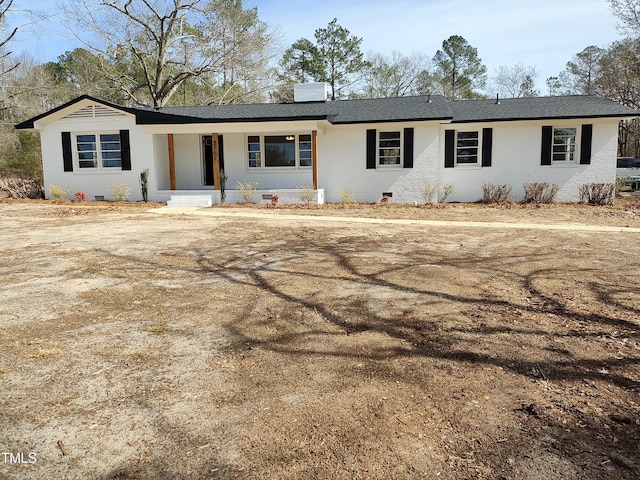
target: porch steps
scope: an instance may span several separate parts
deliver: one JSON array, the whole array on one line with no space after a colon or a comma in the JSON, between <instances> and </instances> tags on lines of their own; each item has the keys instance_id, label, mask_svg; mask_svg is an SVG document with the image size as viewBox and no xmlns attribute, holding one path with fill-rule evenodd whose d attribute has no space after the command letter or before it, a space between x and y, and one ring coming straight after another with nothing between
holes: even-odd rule
<instances>
[{"instance_id":1,"label":"porch steps","mask_svg":"<svg viewBox=\"0 0 640 480\"><path fill-rule=\"evenodd\" d=\"M212 195L171 195L169 201L167 201L167 207L210 207L212 204Z\"/></svg>"}]
</instances>

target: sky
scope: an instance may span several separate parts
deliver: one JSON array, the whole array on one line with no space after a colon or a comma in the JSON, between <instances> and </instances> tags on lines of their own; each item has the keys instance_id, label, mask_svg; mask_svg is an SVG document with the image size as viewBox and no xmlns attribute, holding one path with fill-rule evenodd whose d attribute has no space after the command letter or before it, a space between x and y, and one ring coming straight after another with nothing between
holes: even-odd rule
<instances>
[{"instance_id":1,"label":"sky","mask_svg":"<svg viewBox=\"0 0 640 480\"><path fill-rule=\"evenodd\" d=\"M441 46L443 41L452 35L461 35L476 49L491 78L499 66L510 66L520 63L528 67L535 67L538 73L536 84L542 94L546 94L545 79L551 76L557 76L576 53L591 45L604 47L621 38L607 0L421 0L325 0L314 2L305 2L290 0L244 0L245 7L257 7L260 19L278 27L282 36L282 47L286 48L299 38L313 39L316 28L325 28L334 18L354 35L362 39L362 52L373 52L389 55L394 50L406 55L419 51L431 58ZM17 6L8 18L9 26L23 26L10 46L14 53L27 52L40 62L52 61L65 52L81 45L67 33L60 19L60 10L52 0L30 0L27 8L47 15L47 21L29 25L24 25L31 20L17 9L23 2L17 0Z\"/></svg>"}]
</instances>

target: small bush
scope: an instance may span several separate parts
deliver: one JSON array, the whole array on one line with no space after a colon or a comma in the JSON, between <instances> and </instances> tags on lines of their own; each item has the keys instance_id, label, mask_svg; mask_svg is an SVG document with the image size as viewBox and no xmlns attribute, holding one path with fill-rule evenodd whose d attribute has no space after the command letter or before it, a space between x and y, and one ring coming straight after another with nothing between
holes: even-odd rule
<instances>
[{"instance_id":1,"label":"small bush","mask_svg":"<svg viewBox=\"0 0 640 480\"><path fill-rule=\"evenodd\" d=\"M113 197L114 201L127 201L129 196L131 192L129 185L123 182L121 182L111 187L111 193Z\"/></svg>"},{"instance_id":2,"label":"small bush","mask_svg":"<svg viewBox=\"0 0 640 480\"><path fill-rule=\"evenodd\" d=\"M427 203L432 203L436 197L440 186L438 183L430 182L426 182L421 188L420 192L426 204Z\"/></svg>"},{"instance_id":3,"label":"small bush","mask_svg":"<svg viewBox=\"0 0 640 480\"><path fill-rule=\"evenodd\" d=\"M353 193L350 187L344 187L341 192L340 196L341 196L342 203L343 205L348 204L352 204L356 203L356 202L353 196Z\"/></svg>"},{"instance_id":4,"label":"small bush","mask_svg":"<svg viewBox=\"0 0 640 480\"><path fill-rule=\"evenodd\" d=\"M242 196L245 203L251 203L258 186L258 182L248 182L250 181L242 182L237 181L236 188L240 191Z\"/></svg>"},{"instance_id":5,"label":"small bush","mask_svg":"<svg viewBox=\"0 0 640 480\"><path fill-rule=\"evenodd\" d=\"M554 202L558 189L558 184L550 184L546 182L535 182L533 183L527 183L523 184L524 190L524 197L521 203L527 203L548 204Z\"/></svg>"},{"instance_id":6,"label":"small bush","mask_svg":"<svg viewBox=\"0 0 640 480\"><path fill-rule=\"evenodd\" d=\"M69 191L68 187L67 189L54 184L49 185L49 192L52 197L57 200L65 198Z\"/></svg>"},{"instance_id":7,"label":"small bush","mask_svg":"<svg viewBox=\"0 0 640 480\"><path fill-rule=\"evenodd\" d=\"M271 202L272 206L276 206L278 204L279 200L279 196L277 194L273 194L271 198Z\"/></svg>"},{"instance_id":8,"label":"small bush","mask_svg":"<svg viewBox=\"0 0 640 480\"><path fill-rule=\"evenodd\" d=\"M485 203L504 203L508 201L511 191L511 186L507 184L498 184L486 183L482 185L483 192L483 196L482 201Z\"/></svg>"},{"instance_id":9,"label":"small bush","mask_svg":"<svg viewBox=\"0 0 640 480\"><path fill-rule=\"evenodd\" d=\"M615 189L615 183L590 183L588 184L579 185L579 190L580 202L595 205L610 205L614 203Z\"/></svg>"},{"instance_id":10,"label":"small bush","mask_svg":"<svg viewBox=\"0 0 640 480\"><path fill-rule=\"evenodd\" d=\"M390 201L391 197L390 197L387 195L383 195L380 201L381 204L383 205L387 205Z\"/></svg>"},{"instance_id":11,"label":"small bush","mask_svg":"<svg viewBox=\"0 0 640 480\"><path fill-rule=\"evenodd\" d=\"M314 195L314 191L312 187L308 185L302 185L304 186L299 186L298 189L300 189L300 200L306 204L304 205L308 205L313 201Z\"/></svg>"},{"instance_id":12,"label":"small bush","mask_svg":"<svg viewBox=\"0 0 640 480\"><path fill-rule=\"evenodd\" d=\"M86 201L86 197L87 197L86 193L83 191L79 191L74 194L74 198L78 201L82 201L80 202Z\"/></svg>"},{"instance_id":13,"label":"small bush","mask_svg":"<svg viewBox=\"0 0 640 480\"><path fill-rule=\"evenodd\" d=\"M455 188L453 184L442 184L440 187L440 197L439 201L442 203L446 201L446 200L451 194L454 190Z\"/></svg>"}]
</instances>

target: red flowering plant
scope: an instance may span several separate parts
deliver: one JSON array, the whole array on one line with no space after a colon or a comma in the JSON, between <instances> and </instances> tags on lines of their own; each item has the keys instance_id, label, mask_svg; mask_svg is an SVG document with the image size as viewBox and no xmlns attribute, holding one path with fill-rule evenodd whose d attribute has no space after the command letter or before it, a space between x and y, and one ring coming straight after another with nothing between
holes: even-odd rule
<instances>
[{"instance_id":1,"label":"red flowering plant","mask_svg":"<svg viewBox=\"0 0 640 480\"><path fill-rule=\"evenodd\" d=\"M79 191L75 193L74 196L77 201L86 201L86 193L82 191Z\"/></svg>"},{"instance_id":2,"label":"red flowering plant","mask_svg":"<svg viewBox=\"0 0 640 480\"><path fill-rule=\"evenodd\" d=\"M279 200L279 196L277 195L272 195L271 199L271 203L274 207L275 206L278 204Z\"/></svg>"}]
</instances>

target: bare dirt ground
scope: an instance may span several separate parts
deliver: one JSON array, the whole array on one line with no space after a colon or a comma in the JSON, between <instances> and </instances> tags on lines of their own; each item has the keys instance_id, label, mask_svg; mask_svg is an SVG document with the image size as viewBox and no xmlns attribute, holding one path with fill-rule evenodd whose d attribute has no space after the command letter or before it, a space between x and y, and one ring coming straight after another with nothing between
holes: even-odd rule
<instances>
[{"instance_id":1,"label":"bare dirt ground","mask_svg":"<svg viewBox=\"0 0 640 480\"><path fill-rule=\"evenodd\" d=\"M270 213L266 218L150 214L143 205L0 201L0 479L399 479L410 478L562 479L640 478L640 202L626 198L611 208L570 205L542 207L455 205L441 207L261 208L214 207L209 212ZM315 221L307 215L323 215L538 224L539 228L474 227L467 224L412 224ZM591 231L579 225L623 227L615 231ZM544 225L577 225L576 229L550 230Z\"/></svg>"}]
</instances>

